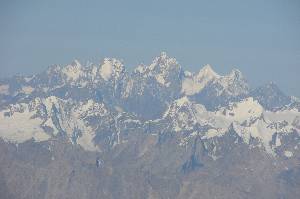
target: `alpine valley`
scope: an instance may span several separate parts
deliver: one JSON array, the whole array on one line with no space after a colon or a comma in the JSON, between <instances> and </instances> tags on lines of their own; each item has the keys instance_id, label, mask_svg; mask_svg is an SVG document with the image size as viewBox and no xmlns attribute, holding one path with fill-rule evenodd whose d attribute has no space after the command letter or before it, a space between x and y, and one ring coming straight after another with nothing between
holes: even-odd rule
<instances>
[{"instance_id":1,"label":"alpine valley","mask_svg":"<svg viewBox=\"0 0 300 199\"><path fill-rule=\"evenodd\" d=\"M182 199L215 198L219 199L246 198L270 198L275 199L300 198L300 100L292 96L287 96L272 82L257 88L251 88L240 71L236 69L224 76L217 74L208 64L195 73L185 71L175 59L163 52L148 65L140 65L130 72L126 70L122 62L113 58L105 58L102 63L82 65L77 59L67 66L52 65L43 72L32 76L17 76L0 80L0 199L80 199L84 198L127 199L143 198L152 199Z\"/></svg>"}]
</instances>

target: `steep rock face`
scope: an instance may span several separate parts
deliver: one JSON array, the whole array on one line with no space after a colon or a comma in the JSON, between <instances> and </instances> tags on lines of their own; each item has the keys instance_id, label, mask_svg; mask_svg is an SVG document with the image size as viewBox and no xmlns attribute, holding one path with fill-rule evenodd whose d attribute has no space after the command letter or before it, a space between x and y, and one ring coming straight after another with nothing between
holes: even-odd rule
<instances>
[{"instance_id":1,"label":"steep rock face","mask_svg":"<svg viewBox=\"0 0 300 199\"><path fill-rule=\"evenodd\" d=\"M182 71L181 67L178 63L175 58L171 58L166 55L163 51L160 56L156 57L150 65L148 66L141 65L134 69L134 71L131 76L131 78L127 84L123 97L125 107L130 111L135 112L139 116L145 119L155 119L160 117L167 106L167 104L180 96L181 83L182 75Z\"/></svg>"},{"instance_id":2,"label":"steep rock face","mask_svg":"<svg viewBox=\"0 0 300 199\"><path fill-rule=\"evenodd\" d=\"M114 58L106 58L99 64L91 64L83 65L77 60L65 66L53 65L43 72L29 77L21 76L0 80L0 162L0 195L7 198L171 198L282 198L287 197L298 198L300 134L300 102L294 97L286 97L274 84L251 90L240 71L234 70L228 75L220 76L207 64L197 73L191 73L183 70L176 60L162 53L149 64L137 66L131 73L127 72L122 62Z\"/></svg>"},{"instance_id":3,"label":"steep rock face","mask_svg":"<svg viewBox=\"0 0 300 199\"><path fill-rule=\"evenodd\" d=\"M255 89L251 92L251 96L258 100L259 103L263 105L266 109L272 110L272 109L281 107L290 103L291 103L291 98L287 96L279 89L275 83L271 82L272 83L267 84Z\"/></svg>"}]
</instances>

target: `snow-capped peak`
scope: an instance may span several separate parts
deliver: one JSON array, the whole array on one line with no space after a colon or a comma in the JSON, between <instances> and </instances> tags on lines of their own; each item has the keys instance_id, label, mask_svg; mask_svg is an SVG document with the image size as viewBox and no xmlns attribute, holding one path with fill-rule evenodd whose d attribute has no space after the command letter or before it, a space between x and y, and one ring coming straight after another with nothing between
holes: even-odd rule
<instances>
[{"instance_id":1,"label":"snow-capped peak","mask_svg":"<svg viewBox=\"0 0 300 199\"><path fill-rule=\"evenodd\" d=\"M179 106L184 106L182 105L190 103L190 101L187 96L185 96L177 100L175 100L176 105Z\"/></svg>"},{"instance_id":2,"label":"snow-capped peak","mask_svg":"<svg viewBox=\"0 0 300 199\"><path fill-rule=\"evenodd\" d=\"M156 57L155 58L152 63L149 67L150 70L154 70L157 66L164 68L169 68L171 66L178 65L178 63L176 59L174 58L169 57L166 52L161 52L160 56Z\"/></svg>"},{"instance_id":3,"label":"snow-capped peak","mask_svg":"<svg viewBox=\"0 0 300 199\"><path fill-rule=\"evenodd\" d=\"M81 76L83 75L82 66L78 60L74 60L71 64L66 66L62 68L62 73L66 76L67 80L76 80Z\"/></svg>"},{"instance_id":4,"label":"snow-capped peak","mask_svg":"<svg viewBox=\"0 0 300 199\"><path fill-rule=\"evenodd\" d=\"M251 95L256 99L266 108L270 110L272 109L276 109L283 106L291 103L291 98L285 95L278 87L274 82L270 82L266 84L258 88L257 88L251 92Z\"/></svg>"},{"instance_id":5,"label":"snow-capped peak","mask_svg":"<svg viewBox=\"0 0 300 199\"><path fill-rule=\"evenodd\" d=\"M206 65L201 69L197 75L198 78L207 78L211 79L214 78L218 78L221 76L219 75L212 69L211 65L208 64Z\"/></svg>"},{"instance_id":6,"label":"snow-capped peak","mask_svg":"<svg viewBox=\"0 0 300 199\"><path fill-rule=\"evenodd\" d=\"M187 77L183 80L182 87L182 92L186 94L187 95L193 95L199 92L210 82L215 79L222 77L215 72L214 72L211 66L207 64L201 69L197 75L193 76L192 75L186 76Z\"/></svg>"},{"instance_id":7,"label":"snow-capped peak","mask_svg":"<svg viewBox=\"0 0 300 199\"><path fill-rule=\"evenodd\" d=\"M164 52L162 52L159 57L155 57L151 64L148 66L143 65L139 65L134 71L135 74L142 74L142 77L147 79L150 78L150 79L155 78L157 83L158 83L163 87L169 87L172 83L177 84L180 77L181 71L181 67L178 63L175 58L171 58Z\"/></svg>"},{"instance_id":8,"label":"snow-capped peak","mask_svg":"<svg viewBox=\"0 0 300 199\"><path fill-rule=\"evenodd\" d=\"M220 91L220 94L224 94L232 96L238 96L247 94L249 91L249 86L246 81L241 72L237 69L233 69L228 75L220 77L217 82L222 88Z\"/></svg>"},{"instance_id":9,"label":"snow-capped peak","mask_svg":"<svg viewBox=\"0 0 300 199\"><path fill-rule=\"evenodd\" d=\"M103 79L107 81L108 80L113 76L117 78L119 77L121 73L125 70L123 63L121 61L114 58L105 58L102 65L100 67L100 74Z\"/></svg>"}]
</instances>

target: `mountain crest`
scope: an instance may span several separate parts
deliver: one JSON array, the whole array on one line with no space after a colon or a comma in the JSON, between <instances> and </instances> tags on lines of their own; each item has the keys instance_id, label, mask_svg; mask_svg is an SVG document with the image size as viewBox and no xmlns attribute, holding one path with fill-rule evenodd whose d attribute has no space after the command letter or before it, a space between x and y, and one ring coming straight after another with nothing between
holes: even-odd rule
<instances>
[{"instance_id":1,"label":"mountain crest","mask_svg":"<svg viewBox=\"0 0 300 199\"><path fill-rule=\"evenodd\" d=\"M82 66L78 60L74 60L71 64L64 67L62 67L61 72L66 76L67 80L76 80L80 78L80 77L84 75L84 73L82 69Z\"/></svg>"},{"instance_id":2,"label":"mountain crest","mask_svg":"<svg viewBox=\"0 0 300 199\"><path fill-rule=\"evenodd\" d=\"M169 57L166 52L161 52L161 54L157 57L155 57L152 63L149 67L150 70L152 70L156 68L158 65L161 68L169 68L173 66L177 66L179 65L176 59L174 58Z\"/></svg>"},{"instance_id":3,"label":"mountain crest","mask_svg":"<svg viewBox=\"0 0 300 199\"><path fill-rule=\"evenodd\" d=\"M120 60L113 58L104 58L103 64L100 67L100 71L99 71L102 78L107 81L113 77L119 78L121 75L125 70L125 68L123 64Z\"/></svg>"},{"instance_id":4,"label":"mountain crest","mask_svg":"<svg viewBox=\"0 0 300 199\"><path fill-rule=\"evenodd\" d=\"M197 77L208 78L218 78L221 76L219 75L212 69L211 65L208 64L206 65L201 69L200 70L198 74L197 73Z\"/></svg>"},{"instance_id":5,"label":"mountain crest","mask_svg":"<svg viewBox=\"0 0 300 199\"><path fill-rule=\"evenodd\" d=\"M274 82L270 82L258 88L254 89L251 93L252 96L259 101L259 103L263 105L266 108L271 110L272 109L281 107L290 103L291 103L291 98L285 95Z\"/></svg>"}]
</instances>

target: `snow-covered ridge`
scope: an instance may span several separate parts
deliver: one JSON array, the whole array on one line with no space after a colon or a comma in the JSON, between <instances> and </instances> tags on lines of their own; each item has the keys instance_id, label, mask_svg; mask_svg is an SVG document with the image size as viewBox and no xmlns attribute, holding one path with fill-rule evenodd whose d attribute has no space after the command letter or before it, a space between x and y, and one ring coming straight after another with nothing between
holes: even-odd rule
<instances>
[{"instance_id":1,"label":"snow-covered ridge","mask_svg":"<svg viewBox=\"0 0 300 199\"><path fill-rule=\"evenodd\" d=\"M62 135L68 138L69 142L74 144L78 144L86 150L93 151L99 151L101 150L98 145L94 142L97 134L105 133L105 131L103 130L99 132L100 129L106 129L106 131L114 126L114 128L124 130L132 126L140 125L140 121L134 117L117 107L114 108L108 107L103 103L96 102L92 99L79 102L73 101L72 99L66 100L54 96L43 98L38 97L27 103L22 103L12 104L0 111L0 137L6 141L14 143L22 143L32 139L37 142L44 141L54 138L58 138ZM118 134L112 134L110 138L114 142L114 136L121 136Z\"/></svg>"},{"instance_id":2,"label":"snow-covered ridge","mask_svg":"<svg viewBox=\"0 0 300 199\"><path fill-rule=\"evenodd\" d=\"M91 126L87 126L84 121L88 116L103 117L109 113L104 104L97 103L92 100L78 104L74 104L74 102L60 99L54 96L44 98L36 98L27 104L23 103L19 104L11 105L6 109L0 111L0 136L5 140L11 142L20 143L32 139L38 142L47 140L54 136L58 135L58 133L65 133L70 140L70 142L74 142L74 136L78 136L77 143L87 150L97 150L97 147L94 145L93 140L95 133ZM77 131L81 132L81 136L76 135Z\"/></svg>"},{"instance_id":3,"label":"snow-covered ridge","mask_svg":"<svg viewBox=\"0 0 300 199\"><path fill-rule=\"evenodd\" d=\"M220 96L223 92L226 92L234 96L241 95L239 94L247 93L249 88L241 72L237 69L233 69L228 75L222 76L218 74L214 71L210 65L205 65L197 74L193 74L187 71L186 70L186 74L190 74L183 79L182 88L182 93L189 96L196 94L200 92L207 86L211 84L218 85L218 87L220 87L218 91Z\"/></svg>"},{"instance_id":4,"label":"snow-covered ridge","mask_svg":"<svg viewBox=\"0 0 300 199\"><path fill-rule=\"evenodd\" d=\"M148 66L144 65L140 65L134 69L134 73L138 73L141 76L146 79L154 78L155 79L157 83L164 87L169 87L174 81L174 74L175 76L181 73L181 67L175 58L172 58L168 56L165 52L161 52L160 56L154 58L153 62Z\"/></svg>"},{"instance_id":5,"label":"snow-covered ridge","mask_svg":"<svg viewBox=\"0 0 300 199\"><path fill-rule=\"evenodd\" d=\"M282 136L294 132L299 132L300 126L300 104L298 99L285 96L274 83L250 92L248 84L240 71L235 69L226 75L220 75L215 72L210 65L206 65L197 73L183 71L179 63L173 58L163 52L148 65L140 65L134 69L132 73L127 72L122 62L114 58L106 58L99 64L89 63L85 65L76 60L70 64L63 66L55 65L48 68L45 72L29 77L17 77L4 81L0 81L0 135L5 141L20 143L30 139L37 141L44 141L64 134L72 144L78 144L87 150L101 150L97 142L103 133L114 147L116 143L122 143L122 133L131 128L146 132L148 123L153 124L155 131L151 134L166 132L186 135L185 139L197 135L204 139L211 139L220 138L230 131L234 131L245 143L250 144L252 139L256 139L268 152L274 153L276 147L280 147L283 140ZM18 121L27 124L22 126ZM18 123L15 129L13 123Z\"/></svg>"},{"instance_id":6,"label":"snow-covered ridge","mask_svg":"<svg viewBox=\"0 0 300 199\"><path fill-rule=\"evenodd\" d=\"M114 79L117 81L122 75L125 71L125 67L121 61L115 58L104 58L103 62L98 65L91 63L87 63L86 65L82 65L78 60L74 60L72 63L65 66L54 65L49 67L46 72L49 79L53 79L58 80L57 84L61 83L60 87L61 86L66 85L70 85L84 87L89 86ZM35 80L33 77L28 83Z\"/></svg>"},{"instance_id":7,"label":"snow-covered ridge","mask_svg":"<svg viewBox=\"0 0 300 199\"><path fill-rule=\"evenodd\" d=\"M197 73L199 74L194 75L191 73L186 71L189 75L183 80L182 87L182 92L187 95L191 95L195 94L199 92L210 82L216 79L220 78L220 74L219 76L216 72L214 72L210 65L206 65Z\"/></svg>"},{"instance_id":8,"label":"snow-covered ridge","mask_svg":"<svg viewBox=\"0 0 300 199\"><path fill-rule=\"evenodd\" d=\"M249 144L250 138L254 138L259 140L263 148L268 152L274 154L274 149L280 145L280 136L277 136L276 146L271 146L270 144L275 134L284 135L295 131L300 134L299 122L300 112L295 109L273 112L264 110L264 109L257 101L250 97L243 100L237 103L232 103L226 107L222 107L215 112L207 111L203 105L194 103L186 97L186 96L173 102L164 114L164 119L168 119L174 132L197 130L193 128L198 124L209 128L205 131L197 132L205 138L211 138L215 136L222 136L232 128L242 138L245 143Z\"/></svg>"}]
</instances>

